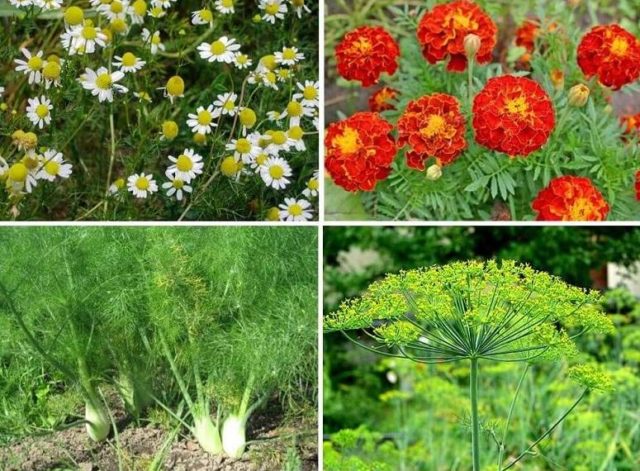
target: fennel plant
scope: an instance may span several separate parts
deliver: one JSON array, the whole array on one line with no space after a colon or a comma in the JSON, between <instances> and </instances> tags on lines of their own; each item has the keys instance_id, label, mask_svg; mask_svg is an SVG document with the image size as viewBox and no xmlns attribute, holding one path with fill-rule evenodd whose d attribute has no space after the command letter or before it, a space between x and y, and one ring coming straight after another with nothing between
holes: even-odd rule
<instances>
[{"instance_id":1,"label":"fennel plant","mask_svg":"<svg viewBox=\"0 0 640 471\"><path fill-rule=\"evenodd\" d=\"M465 361L470 364L469 385L471 436L471 457L474 471L481 471L481 459L479 403L480 397L479 379L481 362L522 362L525 366L513 399L502 437L498 444L498 471L509 469L524 458L535 446L552 432L583 399L590 389L608 389L612 382L602 371L590 364L580 362L575 338L588 332L604 334L613 330L613 323L600 311L600 294L568 285L558 278L512 261L471 262L461 262L392 274L370 285L361 297L344 302L338 311L324 317L324 332L341 331L351 340L367 350L389 357L406 358L418 363L431 364ZM573 363L568 374L584 386L583 391L568 410L525 450L506 465L504 457L510 420L522 381L534 362L567 359ZM363 338L356 338L354 330L361 331Z\"/></svg>"}]
</instances>

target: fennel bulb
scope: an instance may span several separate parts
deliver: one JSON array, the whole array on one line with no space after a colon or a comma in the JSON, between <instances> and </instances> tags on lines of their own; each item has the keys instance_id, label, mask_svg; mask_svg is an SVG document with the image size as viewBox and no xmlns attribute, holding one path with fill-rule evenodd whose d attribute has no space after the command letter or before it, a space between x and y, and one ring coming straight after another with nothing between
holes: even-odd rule
<instances>
[{"instance_id":1,"label":"fennel bulb","mask_svg":"<svg viewBox=\"0 0 640 471\"><path fill-rule=\"evenodd\" d=\"M229 456L233 458L240 458L244 452L246 447L246 418L235 415L230 415L224 422L222 430L222 441L224 452Z\"/></svg>"},{"instance_id":2,"label":"fennel bulb","mask_svg":"<svg viewBox=\"0 0 640 471\"><path fill-rule=\"evenodd\" d=\"M220 454L222 451L221 441L218 427L214 424L209 415L200 415L198 416L194 416L194 423L193 434L202 448L207 452L214 455Z\"/></svg>"},{"instance_id":3,"label":"fennel bulb","mask_svg":"<svg viewBox=\"0 0 640 471\"><path fill-rule=\"evenodd\" d=\"M111 425L109 417L107 412L103 406L99 404L95 404L89 401L87 401L85 405L85 410L86 430L91 440L98 442L103 441L109 434Z\"/></svg>"}]
</instances>

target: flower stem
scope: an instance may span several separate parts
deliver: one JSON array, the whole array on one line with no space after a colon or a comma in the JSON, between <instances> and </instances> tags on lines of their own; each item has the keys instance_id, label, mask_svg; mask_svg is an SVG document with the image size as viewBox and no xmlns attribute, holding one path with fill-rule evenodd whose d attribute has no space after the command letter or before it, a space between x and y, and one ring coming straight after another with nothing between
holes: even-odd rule
<instances>
[{"instance_id":1,"label":"flower stem","mask_svg":"<svg viewBox=\"0 0 640 471\"><path fill-rule=\"evenodd\" d=\"M105 197L108 197L111 183L113 169L115 158L116 145L115 140L115 133L114 114L112 108L110 115L110 123L111 143L110 162L108 171L106 184ZM107 216L108 206L108 201L105 201L104 208L104 215Z\"/></svg>"},{"instance_id":2,"label":"flower stem","mask_svg":"<svg viewBox=\"0 0 640 471\"><path fill-rule=\"evenodd\" d=\"M472 451L473 471L480 471L480 448L479 444L480 434L480 430L478 412L478 374L479 370L477 357L471 357L470 382L471 417L472 435Z\"/></svg>"},{"instance_id":3,"label":"flower stem","mask_svg":"<svg viewBox=\"0 0 640 471\"><path fill-rule=\"evenodd\" d=\"M507 420L504 429L502 439L499 445L500 447L499 451L498 466L498 470L501 471L504 456L506 439L508 432L509 427L517 399L526 375L530 367L530 363L527 363L524 370L521 375L513 398L510 407L508 414Z\"/></svg>"},{"instance_id":4,"label":"flower stem","mask_svg":"<svg viewBox=\"0 0 640 471\"><path fill-rule=\"evenodd\" d=\"M472 107L472 102L473 94L472 90L473 78L473 72L474 58L469 58L468 63L468 98L469 108L471 111Z\"/></svg>"}]
</instances>

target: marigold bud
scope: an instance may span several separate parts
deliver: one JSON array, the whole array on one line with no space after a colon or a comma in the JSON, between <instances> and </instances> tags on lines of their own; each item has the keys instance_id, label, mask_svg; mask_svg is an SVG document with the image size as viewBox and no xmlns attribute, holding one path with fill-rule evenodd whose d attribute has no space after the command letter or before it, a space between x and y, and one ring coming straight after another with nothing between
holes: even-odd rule
<instances>
[{"instance_id":1,"label":"marigold bud","mask_svg":"<svg viewBox=\"0 0 640 471\"><path fill-rule=\"evenodd\" d=\"M581 0L568 0L569 7L576 8L581 4Z\"/></svg>"},{"instance_id":2,"label":"marigold bud","mask_svg":"<svg viewBox=\"0 0 640 471\"><path fill-rule=\"evenodd\" d=\"M469 34L464 37L463 43L465 52L468 59L473 59L476 55L481 46L481 39L478 35L474 34Z\"/></svg>"},{"instance_id":3,"label":"marigold bud","mask_svg":"<svg viewBox=\"0 0 640 471\"><path fill-rule=\"evenodd\" d=\"M550 78L556 90L562 90L564 87L564 74L563 70L555 69L550 72Z\"/></svg>"},{"instance_id":4,"label":"marigold bud","mask_svg":"<svg viewBox=\"0 0 640 471\"><path fill-rule=\"evenodd\" d=\"M442 177L442 170L441 166L440 166L436 164L429 166L426 173L426 178L429 180L435 181Z\"/></svg>"},{"instance_id":5,"label":"marigold bud","mask_svg":"<svg viewBox=\"0 0 640 471\"><path fill-rule=\"evenodd\" d=\"M590 93L590 89L586 85L582 84L577 84L572 87L569 91L568 96L568 101L570 106L579 107L583 107L587 103Z\"/></svg>"}]
</instances>

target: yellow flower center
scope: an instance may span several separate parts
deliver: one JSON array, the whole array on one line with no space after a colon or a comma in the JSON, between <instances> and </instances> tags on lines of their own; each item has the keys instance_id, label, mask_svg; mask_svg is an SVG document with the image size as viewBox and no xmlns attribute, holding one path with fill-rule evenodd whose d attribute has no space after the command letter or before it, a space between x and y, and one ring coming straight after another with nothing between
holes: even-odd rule
<instances>
[{"instance_id":1,"label":"yellow flower center","mask_svg":"<svg viewBox=\"0 0 640 471\"><path fill-rule=\"evenodd\" d=\"M366 54L370 52L372 48L372 45L370 41L366 38L360 38L355 41L351 47L352 52L354 52L362 54Z\"/></svg>"},{"instance_id":2,"label":"yellow flower center","mask_svg":"<svg viewBox=\"0 0 640 471\"><path fill-rule=\"evenodd\" d=\"M162 132L164 136L168 139L173 139L178 135L179 129L177 123L174 121L165 121L162 125Z\"/></svg>"},{"instance_id":3,"label":"yellow flower center","mask_svg":"<svg viewBox=\"0 0 640 471\"><path fill-rule=\"evenodd\" d=\"M239 153L244 154L246 154L250 152L252 147L250 142L246 139L242 138L237 140L236 145L236 149Z\"/></svg>"},{"instance_id":4,"label":"yellow flower center","mask_svg":"<svg viewBox=\"0 0 640 471\"><path fill-rule=\"evenodd\" d=\"M123 9L123 5L120 1L116 0L112 2L110 8L112 13L113 12L114 14L118 14L122 13Z\"/></svg>"},{"instance_id":5,"label":"yellow flower center","mask_svg":"<svg viewBox=\"0 0 640 471\"><path fill-rule=\"evenodd\" d=\"M161 44L161 39L160 34L156 32L157 33L154 33L151 39L151 43L154 45L158 45Z\"/></svg>"},{"instance_id":6,"label":"yellow flower center","mask_svg":"<svg viewBox=\"0 0 640 471\"><path fill-rule=\"evenodd\" d=\"M28 170L26 166L22 163L18 162L13 165L9 168L8 175L9 180L16 182L24 182L26 179L28 174Z\"/></svg>"},{"instance_id":7,"label":"yellow flower center","mask_svg":"<svg viewBox=\"0 0 640 471\"><path fill-rule=\"evenodd\" d=\"M302 215L303 211L303 209L298 203L294 203L290 205L289 204L288 210L289 214L293 216L298 216Z\"/></svg>"},{"instance_id":8,"label":"yellow flower center","mask_svg":"<svg viewBox=\"0 0 640 471\"><path fill-rule=\"evenodd\" d=\"M228 8L229 8L233 7L234 3L234 0L222 0L221 4L222 2L223 7Z\"/></svg>"},{"instance_id":9,"label":"yellow flower center","mask_svg":"<svg viewBox=\"0 0 640 471\"><path fill-rule=\"evenodd\" d=\"M620 37L616 37L612 42L610 50L611 50L611 53L617 56L624 56L628 49L629 45L626 39Z\"/></svg>"},{"instance_id":10,"label":"yellow flower center","mask_svg":"<svg viewBox=\"0 0 640 471\"><path fill-rule=\"evenodd\" d=\"M136 63L137 58L136 57L133 53L127 52L122 57L122 61L123 65L127 67L131 67L135 65Z\"/></svg>"},{"instance_id":11,"label":"yellow flower center","mask_svg":"<svg viewBox=\"0 0 640 471\"><path fill-rule=\"evenodd\" d=\"M264 165L268 158L268 155L264 153L260 153L256 158L256 163L261 166L262 165Z\"/></svg>"},{"instance_id":12,"label":"yellow flower center","mask_svg":"<svg viewBox=\"0 0 640 471\"><path fill-rule=\"evenodd\" d=\"M54 161L49 161L45 164L44 169L49 175L53 175L54 176L58 175L60 169L60 165L58 162Z\"/></svg>"},{"instance_id":13,"label":"yellow flower center","mask_svg":"<svg viewBox=\"0 0 640 471\"><path fill-rule=\"evenodd\" d=\"M243 65L247 63L249 58L246 54L239 54L236 58L236 62L241 65Z\"/></svg>"},{"instance_id":14,"label":"yellow flower center","mask_svg":"<svg viewBox=\"0 0 640 471\"><path fill-rule=\"evenodd\" d=\"M269 172L270 176L274 179L279 179L283 177L284 173L284 168L279 165L274 165L269 168Z\"/></svg>"},{"instance_id":15,"label":"yellow flower center","mask_svg":"<svg viewBox=\"0 0 640 471\"><path fill-rule=\"evenodd\" d=\"M287 112L289 116L294 117L298 117L302 115L304 110L301 104L295 101L291 101L287 106Z\"/></svg>"},{"instance_id":16,"label":"yellow flower center","mask_svg":"<svg viewBox=\"0 0 640 471\"><path fill-rule=\"evenodd\" d=\"M516 114L524 117L528 114L529 106L526 100L523 96L506 101L506 109L508 113L512 114Z\"/></svg>"},{"instance_id":17,"label":"yellow flower center","mask_svg":"<svg viewBox=\"0 0 640 471\"><path fill-rule=\"evenodd\" d=\"M338 148L342 154L352 154L358 151L360 145L360 141L358 132L354 128L346 127L341 135L337 135L332 141L332 145L338 147Z\"/></svg>"},{"instance_id":18,"label":"yellow flower center","mask_svg":"<svg viewBox=\"0 0 640 471\"><path fill-rule=\"evenodd\" d=\"M47 106L43 104L41 104L37 106L35 111L37 116L41 118L42 119L49 115L49 110Z\"/></svg>"},{"instance_id":19,"label":"yellow flower center","mask_svg":"<svg viewBox=\"0 0 640 471\"><path fill-rule=\"evenodd\" d=\"M210 124L213 118L210 112L206 110L205 110L198 112L198 117L197 119L199 124L204 126Z\"/></svg>"},{"instance_id":20,"label":"yellow flower center","mask_svg":"<svg viewBox=\"0 0 640 471\"><path fill-rule=\"evenodd\" d=\"M82 35L84 39L88 40L92 40L96 39L97 35L97 32L95 27L88 25L83 27L82 31Z\"/></svg>"},{"instance_id":21,"label":"yellow flower center","mask_svg":"<svg viewBox=\"0 0 640 471\"><path fill-rule=\"evenodd\" d=\"M420 132L423 136L428 138L432 138L439 135L443 133L445 129L447 124L445 120L442 116L435 114L431 114L428 118L427 126L423 127Z\"/></svg>"},{"instance_id":22,"label":"yellow flower center","mask_svg":"<svg viewBox=\"0 0 640 471\"><path fill-rule=\"evenodd\" d=\"M319 182L317 179L314 178L310 179L306 186L311 190L313 190L317 191L319 188Z\"/></svg>"},{"instance_id":23,"label":"yellow flower center","mask_svg":"<svg viewBox=\"0 0 640 471\"><path fill-rule=\"evenodd\" d=\"M115 18L110 24L111 28L117 33L121 33L125 32L127 28L127 24L124 19L120 18Z\"/></svg>"},{"instance_id":24,"label":"yellow flower center","mask_svg":"<svg viewBox=\"0 0 640 471\"><path fill-rule=\"evenodd\" d=\"M135 183L135 186L140 190L148 190L150 185L150 184L149 180L145 177L138 177L138 178Z\"/></svg>"},{"instance_id":25,"label":"yellow flower center","mask_svg":"<svg viewBox=\"0 0 640 471\"><path fill-rule=\"evenodd\" d=\"M235 175L237 172L238 167L235 158L232 156L228 156L222 161L220 166L220 170L222 174L228 177Z\"/></svg>"},{"instance_id":26,"label":"yellow flower center","mask_svg":"<svg viewBox=\"0 0 640 471\"><path fill-rule=\"evenodd\" d=\"M453 22L453 25L455 29L468 29L472 24L472 22L470 18L466 15L459 13L455 13L452 18Z\"/></svg>"},{"instance_id":27,"label":"yellow flower center","mask_svg":"<svg viewBox=\"0 0 640 471\"><path fill-rule=\"evenodd\" d=\"M139 16L144 16L147 10L147 5L145 1L143 0L136 0L133 4L133 9L135 14Z\"/></svg>"},{"instance_id":28,"label":"yellow flower center","mask_svg":"<svg viewBox=\"0 0 640 471\"><path fill-rule=\"evenodd\" d=\"M29 68L30 69L36 71L34 70L39 70L43 67L43 62L41 58L36 56L32 56L28 61L27 64Z\"/></svg>"},{"instance_id":29,"label":"yellow flower center","mask_svg":"<svg viewBox=\"0 0 640 471\"><path fill-rule=\"evenodd\" d=\"M270 83L275 83L276 81L276 75L272 72L267 72L265 75L265 79Z\"/></svg>"},{"instance_id":30,"label":"yellow flower center","mask_svg":"<svg viewBox=\"0 0 640 471\"><path fill-rule=\"evenodd\" d=\"M253 127L257 121L257 117L254 111L248 108L244 108L240 113L239 118L242 125L248 128Z\"/></svg>"},{"instance_id":31,"label":"yellow flower center","mask_svg":"<svg viewBox=\"0 0 640 471\"><path fill-rule=\"evenodd\" d=\"M184 82L182 78L178 76L172 76L168 81L166 87L167 93L172 96L182 96L184 92L185 86Z\"/></svg>"},{"instance_id":32,"label":"yellow flower center","mask_svg":"<svg viewBox=\"0 0 640 471\"><path fill-rule=\"evenodd\" d=\"M206 22L211 22L213 19L213 15L211 11L207 9L202 9L201 11L200 9L199 15L202 20Z\"/></svg>"},{"instance_id":33,"label":"yellow flower center","mask_svg":"<svg viewBox=\"0 0 640 471\"><path fill-rule=\"evenodd\" d=\"M271 136L272 138L272 142L276 144L277 145L283 145L287 140L287 136L285 132L281 131L274 131Z\"/></svg>"},{"instance_id":34,"label":"yellow flower center","mask_svg":"<svg viewBox=\"0 0 640 471\"><path fill-rule=\"evenodd\" d=\"M180 179L177 178L173 180L172 185L174 188L178 189L178 190L183 188L184 186L184 181Z\"/></svg>"},{"instance_id":35,"label":"yellow flower center","mask_svg":"<svg viewBox=\"0 0 640 471\"><path fill-rule=\"evenodd\" d=\"M101 89L106 90L110 89L112 85L112 80L111 75L107 73L104 73L96 77L96 86Z\"/></svg>"},{"instance_id":36,"label":"yellow flower center","mask_svg":"<svg viewBox=\"0 0 640 471\"><path fill-rule=\"evenodd\" d=\"M42 72L45 78L51 80L55 80L59 78L61 71L61 67L58 63L53 61L49 61L43 68Z\"/></svg>"},{"instance_id":37,"label":"yellow flower center","mask_svg":"<svg viewBox=\"0 0 640 471\"><path fill-rule=\"evenodd\" d=\"M267 55L262 57L260 61L264 67L265 67L270 70L274 70L277 66L277 64L276 59L274 55Z\"/></svg>"},{"instance_id":38,"label":"yellow flower center","mask_svg":"<svg viewBox=\"0 0 640 471\"><path fill-rule=\"evenodd\" d=\"M268 14L273 16L277 14L279 10L279 4L275 3L271 3L266 6L265 11Z\"/></svg>"},{"instance_id":39,"label":"yellow flower center","mask_svg":"<svg viewBox=\"0 0 640 471\"><path fill-rule=\"evenodd\" d=\"M235 109L235 105L234 102L229 99L229 100L226 101L223 106L227 111L231 111Z\"/></svg>"},{"instance_id":40,"label":"yellow flower center","mask_svg":"<svg viewBox=\"0 0 640 471\"><path fill-rule=\"evenodd\" d=\"M312 100L316 99L317 95L317 91L315 87L310 85L311 86L306 86L303 91L303 97L307 100Z\"/></svg>"},{"instance_id":41,"label":"yellow flower center","mask_svg":"<svg viewBox=\"0 0 640 471\"><path fill-rule=\"evenodd\" d=\"M222 41L218 40L217 40L210 45L210 50L212 54L217 56L222 54L226 51L226 47L224 43Z\"/></svg>"},{"instance_id":42,"label":"yellow flower center","mask_svg":"<svg viewBox=\"0 0 640 471\"><path fill-rule=\"evenodd\" d=\"M193 163L190 157L184 154L179 156L176 162L176 166L178 170L182 172L186 172L190 171L193 167Z\"/></svg>"},{"instance_id":43,"label":"yellow flower center","mask_svg":"<svg viewBox=\"0 0 640 471\"><path fill-rule=\"evenodd\" d=\"M296 57L296 52L291 48L284 48L283 50L282 57L286 60L294 60Z\"/></svg>"},{"instance_id":44,"label":"yellow flower center","mask_svg":"<svg viewBox=\"0 0 640 471\"><path fill-rule=\"evenodd\" d=\"M589 200L585 198L577 198L569 209L569 216L571 221L583 221L588 220L588 217L592 214L593 210L593 206Z\"/></svg>"},{"instance_id":45,"label":"yellow flower center","mask_svg":"<svg viewBox=\"0 0 640 471\"><path fill-rule=\"evenodd\" d=\"M300 126L294 126L290 128L288 132L288 136L295 140L300 140L304 137L304 132Z\"/></svg>"},{"instance_id":46,"label":"yellow flower center","mask_svg":"<svg viewBox=\"0 0 640 471\"><path fill-rule=\"evenodd\" d=\"M83 10L76 6L71 6L65 10L64 17L65 21L70 25L77 25L81 24L84 18Z\"/></svg>"}]
</instances>

